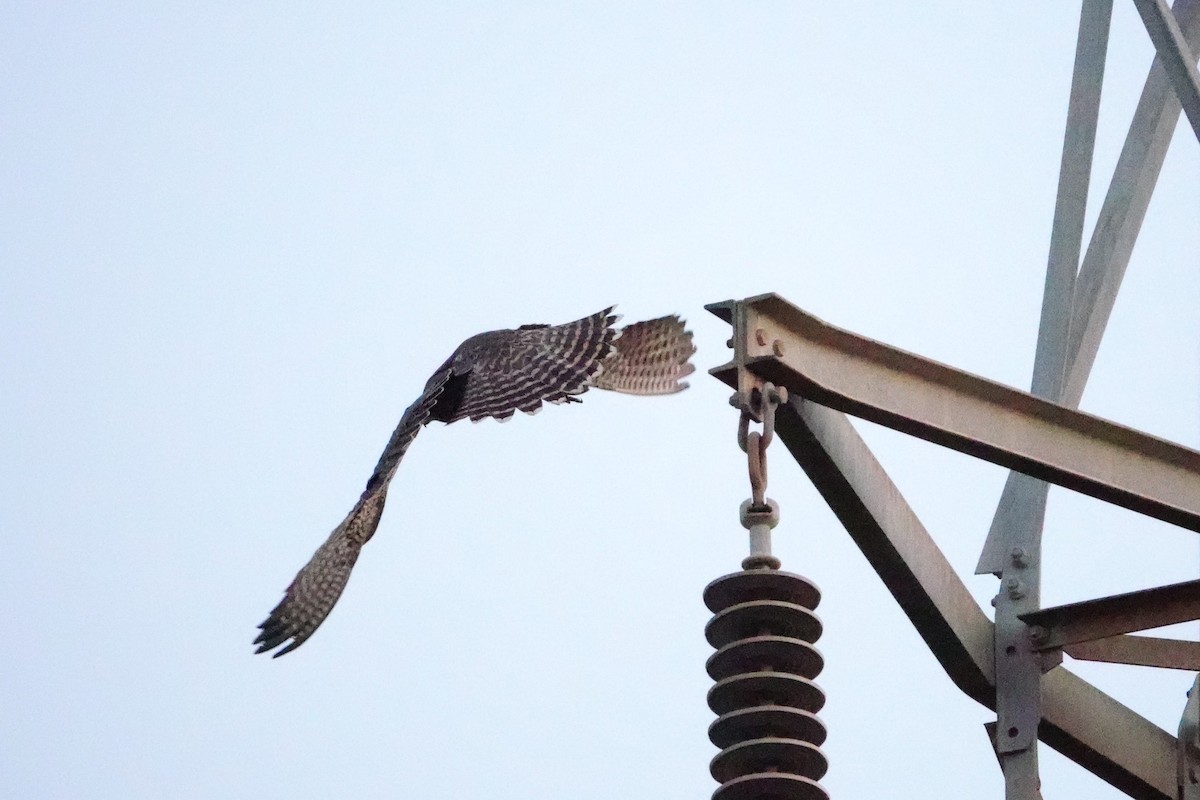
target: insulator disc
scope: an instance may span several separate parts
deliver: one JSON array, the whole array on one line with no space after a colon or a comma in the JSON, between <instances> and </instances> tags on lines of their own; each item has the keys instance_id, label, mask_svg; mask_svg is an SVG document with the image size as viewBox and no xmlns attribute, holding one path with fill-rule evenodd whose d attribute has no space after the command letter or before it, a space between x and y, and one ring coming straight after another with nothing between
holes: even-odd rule
<instances>
[{"instance_id":1,"label":"insulator disc","mask_svg":"<svg viewBox=\"0 0 1200 800\"><path fill-rule=\"evenodd\" d=\"M798 775L790 775L783 773L767 772L743 776L722 785L712 794L712 800L828 800L829 796L825 789L816 782Z\"/></svg>"},{"instance_id":2,"label":"insulator disc","mask_svg":"<svg viewBox=\"0 0 1200 800\"><path fill-rule=\"evenodd\" d=\"M710 739L718 748L726 748L738 742L759 738L774 737L800 740L817 745L823 744L826 738L826 727L813 713L787 706L768 705L735 710L721 716L710 725L708 733Z\"/></svg>"},{"instance_id":3,"label":"insulator disc","mask_svg":"<svg viewBox=\"0 0 1200 800\"><path fill-rule=\"evenodd\" d=\"M704 601L710 611L716 613L730 606L752 600L775 600L792 603L812 610L818 606L821 596L819 588L806 577L780 570L759 569L733 573L712 581L703 592Z\"/></svg>"},{"instance_id":4,"label":"insulator disc","mask_svg":"<svg viewBox=\"0 0 1200 800\"><path fill-rule=\"evenodd\" d=\"M779 636L758 636L735 641L721 648L708 659L706 666L709 675L716 681L740 673L770 670L797 674L810 679L820 674L824 664L822 655L814 646L803 640Z\"/></svg>"},{"instance_id":5,"label":"insulator disc","mask_svg":"<svg viewBox=\"0 0 1200 800\"><path fill-rule=\"evenodd\" d=\"M706 626L705 633L708 642L715 648L720 648L737 640L767 635L788 637L810 642L816 642L822 632L821 620L807 608L788 602L768 600L739 603L716 614Z\"/></svg>"},{"instance_id":6,"label":"insulator disc","mask_svg":"<svg viewBox=\"0 0 1200 800\"><path fill-rule=\"evenodd\" d=\"M776 705L788 706L815 713L823 707L825 700L824 692L813 682L799 676L773 672L753 672L730 677L717 682L708 692L708 705L715 714L722 715L739 709L757 706Z\"/></svg>"},{"instance_id":7,"label":"insulator disc","mask_svg":"<svg viewBox=\"0 0 1200 800\"><path fill-rule=\"evenodd\" d=\"M801 741L782 738L762 738L739 743L724 750L710 761L710 773L719 782L724 783L747 774L774 771L800 775L818 781L828 770L828 760L817 746Z\"/></svg>"}]
</instances>

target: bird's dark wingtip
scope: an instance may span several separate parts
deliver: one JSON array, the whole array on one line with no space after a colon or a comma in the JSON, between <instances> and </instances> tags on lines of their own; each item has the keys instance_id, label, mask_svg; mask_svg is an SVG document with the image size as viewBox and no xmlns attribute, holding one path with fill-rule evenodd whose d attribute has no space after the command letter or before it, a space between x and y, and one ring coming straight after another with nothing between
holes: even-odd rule
<instances>
[{"instance_id":1,"label":"bird's dark wingtip","mask_svg":"<svg viewBox=\"0 0 1200 800\"><path fill-rule=\"evenodd\" d=\"M261 636L252 644L260 644L253 654L263 654L285 643L292 636L284 634L270 637L265 639ZM272 654L272 658L277 658L293 650L301 644L303 640L294 640L282 649Z\"/></svg>"},{"instance_id":2,"label":"bird's dark wingtip","mask_svg":"<svg viewBox=\"0 0 1200 800\"><path fill-rule=\"evenodd\" d=\"M254 654L260 654L272 650L285 642L289 639L294 637L294 631L290 631L279 613L278 607L272 611L270 616L257 626L261 630L253 641L251 645L259 645ZM293 649L299 643L293 642L286 649L274 654L273 658Z\"/></svg>"}]
</instances>

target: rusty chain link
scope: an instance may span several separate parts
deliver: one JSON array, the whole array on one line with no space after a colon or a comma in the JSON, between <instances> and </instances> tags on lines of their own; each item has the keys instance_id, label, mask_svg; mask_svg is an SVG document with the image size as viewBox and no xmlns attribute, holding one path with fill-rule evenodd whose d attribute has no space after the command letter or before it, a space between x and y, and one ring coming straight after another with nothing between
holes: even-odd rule
<instances>
[{"instance_id":1,"label":"rusty chain link","mask_svg":"<svg viewBox=\"0 0 1200 800\"><path fill-rule=\"evenodd\" d=\"M783 387L776 387L770 382L764 384L761 390L754 389L749 398L735 397L741 409L738 431L738 445L747 454L749 477L752 491L751 508L759 510L766 509L768 505L765 496L768 475L767 470L766 449L774 439L775 411L779 404L787 402L787 390ZM761 432L749 430L750 421L761 417L763 427Z\"/></svg>"}]
</instances>

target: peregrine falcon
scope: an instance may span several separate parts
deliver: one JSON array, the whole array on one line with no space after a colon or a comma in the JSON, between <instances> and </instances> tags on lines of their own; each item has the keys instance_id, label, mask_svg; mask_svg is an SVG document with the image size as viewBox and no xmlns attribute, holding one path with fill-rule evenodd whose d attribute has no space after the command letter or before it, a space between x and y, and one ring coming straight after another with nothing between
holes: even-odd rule
<instances>
[{"instance_id":1,"label":"peregrine falcon","mask_svg":"<svg viewBox=\"0 0 1200 800\"><path fill-rule=\"evenodd\" d=\"M285 645L272 655L278 658L303 644L328 616L343 591L362 547L378 528L390 482L404 454L421 429L434 420L449 423L468 418L475 422L491 416L505 422L519 410L533 415L544 403L582 402L577 397L591 387L636 395L660 395L681 392L688 384L681 380L695 369L689 360L695 349L690 332L678 316L668 316L615 329L618 318L611 307L579 320L556 326L540 324L478 334L464 341L430 378L419 398L404 412L355 506L293 579L282 600L259 627L257 654Z\"/></svg>"}]
</instances>

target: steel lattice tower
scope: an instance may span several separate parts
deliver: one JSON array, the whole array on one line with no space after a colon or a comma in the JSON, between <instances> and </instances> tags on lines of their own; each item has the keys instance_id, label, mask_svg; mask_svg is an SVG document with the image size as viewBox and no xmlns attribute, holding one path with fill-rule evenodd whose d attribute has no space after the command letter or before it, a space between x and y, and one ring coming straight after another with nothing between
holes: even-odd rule
<instances>
[{"instance_id":1,"label":"steel lattice tower","mask_svg":"<svg viewBox=\"0 0 1200 800\"><path fill-rule=\"evenodd\" d=\"M1083 248L1084 222L1113 1L1083 0L1031 389L1022 392L831 326L772 294L711 304L709 310L732 325L733 360L711 372L736 390L735 401L747 413L776 387L786 390L774 414L773 428L871 563L957 687L997 713L988 729L1004 773L1007 800L1039 798L1038 744L1045 743L1133 798L1200 800L1200 677L1194 684L1175 737L1061 666L1063 652L1080 659L1200 671L1200 643L1129 634L1200 618L1200 580L1048 608L1041 607L1041 543L1048 488L1056 484L1200 533L1200 453L1077 410L1181 110L1200 139L1200 0L1133 0L1157 52L1087 247ZM991 615L979 606L845 415L853 415L1011 469L975 571L1000 579ZM802 747L779 748L778 763L750 759L757 772L824 772L824 756L804 762ZM708 597L736 576L727 576L711 585L705 599L718 616L745 599ZM709 636L722 648L740 640ZM780 797L819 796L772 789ZM762 572L771 566L761 561L745 568Z\"/></svg>"}]
</instances>

